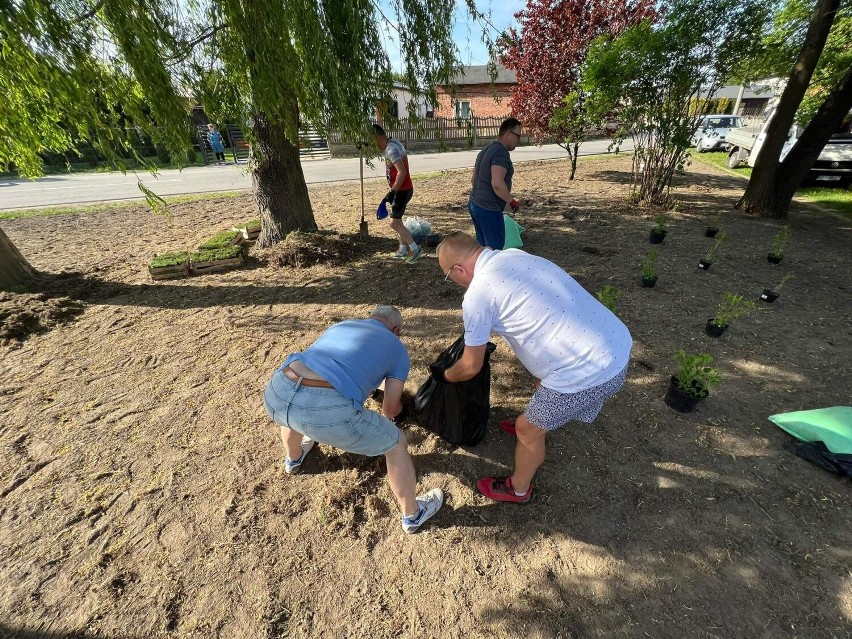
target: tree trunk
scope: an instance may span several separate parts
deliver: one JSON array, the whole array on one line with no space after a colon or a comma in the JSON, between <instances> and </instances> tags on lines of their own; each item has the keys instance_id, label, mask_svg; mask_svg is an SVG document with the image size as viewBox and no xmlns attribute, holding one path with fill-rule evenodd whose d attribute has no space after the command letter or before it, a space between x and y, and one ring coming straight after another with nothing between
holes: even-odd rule
<instances>
[{"instance_id":1,"label":"tree trunk","mask_svg":"<svg viewBox=\"0 0 852 639\"><path fill-rule=\"evenodd\" d=\"M287 138L285 124L271 120L263 113L255 113L253 131L255 141L252 149L253 161L253 190L261 221L261 233L257 242L257 246L264 247L277 243L293 230L313 231L317 229L300 160L299 149Z\"/></svg>"},{"instance_id":2,"label":"tree trunk","mask_svg":"<svg viewBox=\"0 0 852 639\"><path fill-rule=\"evenodd\" d=\"M1 228L0 231L0 289L4 289L21 284L27 279L35 275L36 271L21 254Z\"/></svg>"},{"instance_id":3,"label":"tree trunk","mask_svg":"<svg viewBox=\"0 0 852 639\"><path fill-rule=\"evenodd\" d=\"M741 207L748 213L761 216L784 217L775 207L775 195L780 154L794 120L796 112L806 91L825 44L841 0L817 0L802 49L790 75L775 112L766 130L766 136L761 147L745 193L736 206Z\"/></svg>"},{"instance_id":4,"label":"tree trunk","mask_svg":"<svg viewBox=\"0 0 852 639\"><path fill-rule=\"evenodd\" d=\"M775 209L785 218L794 193L818 158L823 148L840 125L852 106L852 69L849 69L834 89L830 93L790 152L779 166L777 176L777 191L775 195Z\"/></svg>"}]
</instances>

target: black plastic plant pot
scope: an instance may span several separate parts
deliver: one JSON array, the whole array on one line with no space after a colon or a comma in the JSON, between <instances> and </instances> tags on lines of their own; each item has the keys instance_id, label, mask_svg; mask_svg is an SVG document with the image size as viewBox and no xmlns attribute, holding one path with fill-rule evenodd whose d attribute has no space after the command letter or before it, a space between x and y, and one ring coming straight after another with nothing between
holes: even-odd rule
<instances>
[{"instance_id":1,"label":"black plastic plant pot","mask_svg":"<svg viewBox=\"0 0 852 639\"><path fill-rule=\"evenodd\" d=\"M718 326L713 322L713 318L709 318L705 326L705 332L710 336L716 338L721 337L726 330L727 326L722 327Z\"/></svg>"},{"instance_id":2,"label":"black plastic plant pot","mask_svg":"<svg viewBox=\"0 0 852 639\"><path fill-rule=\"evenodd\" d=\"M664 238L668 231L660 231L653 229L650 232L650 243L655 244L662 243Z\"/></svg>"},{"instance_id":3,"label":"black plastic plant pot","mask_svg":"<svg viewBox=\"0 0 852 639\"><path fill-rule=\"evenodd\" d=\"M439 234L428 234L425 239L425 246L430 247L436 247L441 241L443 237Z\"/></svg>"},{"instance_id":4,"label":"black plastic plant pot","mask_svg":"<svg viewBox=\"0 0 852 639\"><path fill-rule=\"evenodd\" d=\"M654 287L658 278L659 277L655 276L649 278L642 276L642 286L650 288Z\"/></svg>"},{"instance_id":5,"label":"black plastic plant pot","mask_svg":"<svg viewBox=\"0 0 852 639\"><path fill-rule=\"evenodd\" d=\"M779 293L775 292L770 289L764 289L759 299L764 302L771 303L775 301L779 297Z\"/></svg>"},{"instance_id":6,"label":"black plastic plant pot","mask_svg":"<svg viewBox=\"0 0 852 639\"><path fill-rule=\"evenodd\" d=\"M707 227L705 231L705 237L712 238L716 236L719 231L719 227Z\"/></svg>"},{"instance_id":7,"label":"black plastic plant pot","mask_svg":"<svg viewBox=\"0 0 852 639\"><path fill-rule=\"evenodd\" d=\"M776 265L778 264L782 261L782 257L777 256L773 253L769 253L767 256L768 263L769 262Z\"/></svg>"},{"instance_id":8,"label":"black plastic plant pot","mask_svg":"<svg viewBox=\"0 0 852 639\"><path fill-rule=\"evenodd\" d=\"M698 266L701 269L706 271L709 270L709 269L712 264L713 263L709 260L703 259L699 261Z\"/></svg>"},{"instance_id":9,"label":"black plastic plant pot","mask_svg":"<svg viewBox=\"0 0 852 639\"><path fill-rule=\"evenodd\" d=\"M668 390L664 398L664 402L670 407L679 412L686 413L692 412L700 401L709 395L709 392L699 384L693 383L697 396L683 392L677 385L675 376L672 376Z\"/></svg>"}]
</instances>

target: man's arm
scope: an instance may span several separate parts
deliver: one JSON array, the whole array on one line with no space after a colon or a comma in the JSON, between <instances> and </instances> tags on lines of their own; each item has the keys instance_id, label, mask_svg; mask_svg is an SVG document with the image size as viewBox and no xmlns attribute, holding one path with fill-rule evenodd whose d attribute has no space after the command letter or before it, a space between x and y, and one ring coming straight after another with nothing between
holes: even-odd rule
<instances>
[{"instance_id":1,"label":"man's arm","mask_svg":"<svg viewBox=\"0 0 852 639\"><path fill-rule=\"evenodd\" d=\"M400 159L393 163L394 167L397 169L397 175L394 184L390 186L392 190L399 191L401 186L405 180L406 176L408 175L408 171L405 167L404 162Z\"/></svg>"},{"instance_id":2,"label":"man's arm","mask_svg":"<svg viewBox=\"0 0 852 639\"><path fill-rule=\"evenodd\" d=\"M384 395L382 405L382 414L387 418L392 419L398 415L402 410L401 398L404 387L404 381L394 378L389 377L385 379L384 390Z\"/></svg>"},{"instance_id":3,"label":"man's arm","mask_svg":"<svg viewBox=\"0 0 852 639\"><path fill-rule=\"evenodd\" d=\"M506 184L505 179L508 170L504 167L496 165L491 165L491 185L496 195L507 203L513 199L511 194Z\"/></svg>"},{"instance_id":4,"label":"man's arm","mask_svg":"<svg viewBox=\"0 0 852 639\"><path fill-rule=\"evenodd\" d=\"M487 349L487 343L480 346L473 346L465 345L464 351L461 358L452 366L444 371L444 378L449 382L459 382L469 380L479 373L483 366Z\"/></svg>"}]
</instances>

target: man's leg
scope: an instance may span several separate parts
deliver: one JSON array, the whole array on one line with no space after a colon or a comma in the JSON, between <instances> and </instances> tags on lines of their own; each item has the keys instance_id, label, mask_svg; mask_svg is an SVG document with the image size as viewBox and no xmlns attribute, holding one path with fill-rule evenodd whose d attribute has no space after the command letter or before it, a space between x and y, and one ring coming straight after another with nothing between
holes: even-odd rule
<instances>
[{"instance_id":1,"label":"man's leg","mask_svg":"<svg viewBox=\"0 0 852 639\"><path fill-rule=\"evenodd\" d=\"M529 490L533 476L545 459L546 445L545 441L547 432L529 422L525 415L521 415L515 422L517 440L515 454L515 468L514 473L511 477L511 486L517 494L525 494Z\"/></svg>"},{"instance_id":2,"label":"man's leg","mask_svg":"<svg viewBox=\"0 0 852 639\"><path fill-rule=\"evenodd\" d=\"M409 517L417 514L420 510L415 496L416 484L416 475L412 459L407 449L407 440L404 433L400 432L400 438L398 444L385 454L387 466L389 484L399 503L403 516Z\"/></svg>"},{"instance_id":3,"label":"man's leg","mask_svg":"<svg viewBox=\"0 0 852 639\"><path fill-rule=\"evenodd\" d=\"M298 460L302 453L301 443L302 444L303 435L296 431L288 428L284 426L280 426L280 431L282 440L287 456L292 460Z\"/></svg>"}]
</instances>

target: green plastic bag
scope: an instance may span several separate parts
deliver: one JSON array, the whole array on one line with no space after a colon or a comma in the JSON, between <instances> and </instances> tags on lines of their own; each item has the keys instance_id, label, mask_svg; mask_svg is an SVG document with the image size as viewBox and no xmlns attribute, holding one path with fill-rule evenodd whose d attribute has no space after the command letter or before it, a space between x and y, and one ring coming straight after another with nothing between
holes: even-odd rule
<instances>
[{"instance_id":1,"label":"green plastic bag","mask_svg":"<svg viewBox=\"0 0 852 639\"><path fill-rule=\"evenodd\" d=\"M811 442L822 441L831 453L842 454L852 454L852 406L837 406L833 407L772 415L767 418L794 437L802 441Z\"/></svg>"},{"instance_id":2,"label":"green plastic bag","mask_svg":"<svg viewBox=\"0 0 852 639\"><path fill-rule=\"evenodd\" d=\"M523 246L523 242L521 238L524 228L517 223L514 219L507 214L504 213L505 240L503 248L505 249L514 248L520 248Z\"/></svg>"}]
</instances>

